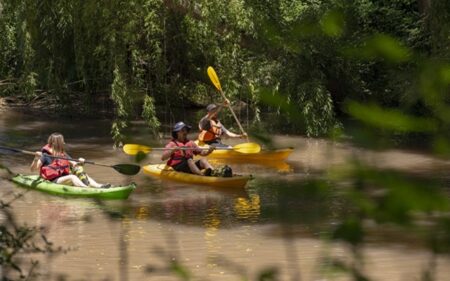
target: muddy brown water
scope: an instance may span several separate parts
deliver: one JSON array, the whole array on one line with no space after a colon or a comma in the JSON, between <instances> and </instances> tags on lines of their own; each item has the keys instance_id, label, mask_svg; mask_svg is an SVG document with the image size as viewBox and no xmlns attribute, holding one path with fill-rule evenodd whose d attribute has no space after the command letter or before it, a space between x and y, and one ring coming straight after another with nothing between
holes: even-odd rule
<instances>
[{"instance_id":1,"label":"muddy brown water","mask_svg":"<svg viewBox=\"0 0 450 281\"><path fill-rule=\"evenodd\" d=\"M286 163L272 163L268 165L232 163L234 170L242 174L252 173L255 177L245 189L221 189L176 183L149 177L141 173L132 177L123 176L111 169L95 166L87 167L89 174L99 181L118 185L135 181L139 186L128 200L99 202L88 199L69 199L20 188L2 178L0 183L2 199L6 200L16 193L24 193L23 197L14 202L13 213L19 222L46 227L48 238L54 245L72 249L66 253L49 258L38 255L40 280L53 280L64 278L71 280L180 280L173 274L167 273L166 269L171 260L176 260L188 269L194 280L242 280L241 275L255 280L264 269L277 268L281 280L331 280L334 275L327 275L320 271L321 257L328 253L343 257L348 257L348 250L344 245L327 243L320 239L321 234L314 232L307 222L299 226L293 226L293 235L286 239L281 224L267 213L268 206L275 204L276 198L264 192L264 185L274 185L280 189L288 181L300 181L330 167L344 163L347 157L355 155L376 166L434 175L438 177L448 177L450 163L424 154L398 150L379 152L363 151L344 144L334 144L318 139L308 139L296 136L275 136L275 143L280 147L290 146L296 148ZM89 121L57 120L28 115L11 109L1 109L0 114L0 144L32 150L40 149L51 132L58 131L65 135L68 151L74 157L81 157L98 162L111 164L128 163L132 160L118 149L114 149L109 133L110 121ZM370 242L364 250L367 272L376 280L417 280L429 261L430 252L398 236L391 238L381 237ZM28 155L0 155L0 162L15 172L28 174L31 159ZM152 139L143 125L137 122L130 131L129 141L158 146L160 141ZM437 261L437 280L450 280L450 262L449 258L439 257ZM154 151L143 163L158 163L160 154ZM349 280L343 276L334 276L338 280ZM317 210L305 210L312 214ZM334 223L325 219L324 223Z\"/></svg>"}]
</instances>

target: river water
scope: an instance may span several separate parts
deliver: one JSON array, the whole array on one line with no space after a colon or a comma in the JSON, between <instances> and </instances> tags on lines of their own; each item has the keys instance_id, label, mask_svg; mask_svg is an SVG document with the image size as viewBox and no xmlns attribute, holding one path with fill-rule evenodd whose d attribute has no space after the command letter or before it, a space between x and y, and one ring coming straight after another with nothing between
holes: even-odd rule
<instances>
[{"instance_id":1,"label":"river water","mask_svg":"<svg viewBox=\"0 0 450 281\"><path fill-rule=\"evenodd\" d=\"M255 177L245 189L222 189L176 183L152 178L141 173L132 177L126 177L108 168L93 166L86 167L90 175L100 182L123 184L135 181L138 187L128 200L100 202L88 199L68 199L20 188L2 178L0 183L2 199L7 201L13 194L24 193L14 204L13 212L17 220L28 225L45 226L48 239L56 245L70 250L65 253L49 257L36 255L41 264L37 270L41 275L40 280L180 280L168 267L175 261L182 265L181 275L185 270L196 280L257 280L262 272L275 268L280 280L350 280L344 275L327 274L319 269L325 254L347 257L350 250L343 244L331 244L320 238L325 234L316 231L316 225L331 225L337 219L319 215L328 203L296 206L292 212L300 212L300 223L284 224L272 210L278 199L272 190L290 188L292 184L318 175L330 166L344 163L348 157L355 155L376 166L432 175L441 178L448 178L450 163L424 154L398 150L379 152L364 151L345 144L335 144L319 139L276 135L274 139L278 147L294 147L295 150L286 163L274 163L232 164L234 171L243 174L251 174ZM65 135L68 152L73 156L108 164L131 163L132 159L119 150L115 150L109 134L110 121L56 120L17 112L11 109L1 109L0 114L0 145L36 150L42 146L50 133L57 131ZM412 238L408 239L397 233L381 234L374 236L364 249L366 270L374 280L418 280L429 261L430 253ZM29 174L30 155L0 155L0 162L16 173ZM130 141L160 147L161 141L152 139L142 124L136 122L129 131ZM450 280L450 259L438 256L436 280ZM160 154L154 151L143 163L158 163Z\"/></svg>"}]
</instances>

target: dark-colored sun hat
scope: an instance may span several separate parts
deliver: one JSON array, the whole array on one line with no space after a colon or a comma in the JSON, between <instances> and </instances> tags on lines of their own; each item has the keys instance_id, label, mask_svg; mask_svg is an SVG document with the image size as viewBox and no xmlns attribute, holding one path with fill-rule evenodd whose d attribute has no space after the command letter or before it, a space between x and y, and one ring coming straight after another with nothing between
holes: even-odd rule
<instances>
[{"instance_id":1,"label":"dark-colored sun hat","mask_svg":"<svg viewBox=\"0 0 450 281\"><path fill-rule=\"evenodd\" d=\"M207 111L208 112L212 112L218 109L218 106L215 104L210 104L206 107Z\"/></svg>"},{"instance_id":2,"label":"dark-colored sun hat","mask_svg":"<svg viewBox=\"0 0 450 281\"><path fill-rule=\"evenodd\" d=\"M181 122L177 122L174 126L172 131L172 135L175 139L177 136L177 132L181 131L184 128L186 128L188 132L192 127L190 126L185 124L184 122L180 121Z\"/></svg>"}]
</instances>

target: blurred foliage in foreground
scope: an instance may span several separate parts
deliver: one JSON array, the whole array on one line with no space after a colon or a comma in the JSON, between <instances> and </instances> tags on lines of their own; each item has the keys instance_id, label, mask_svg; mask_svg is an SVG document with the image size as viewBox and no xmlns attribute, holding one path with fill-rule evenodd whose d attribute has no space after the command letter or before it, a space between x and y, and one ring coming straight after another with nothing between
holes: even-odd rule
<instances>
[{"instance_id":1,"label":"blurred foliage in foreground","mask_svg":"<svg viewBox=\"0 0 450 281\"><path fill-rule=\"evenodd\" d=\"M32 226L32 227L17 222L14 215L13 208L13 202L22 197L23 194L14 194L11 196L4 196L0 202L0 277L2 281L13 280L35 280L40 277L36 270L38 266L39 262L32 257L33 255L42 254L49 256L53 256L59 253L63 253L67 251L58 246L56 249L52 242L48 241L45 234L47 230L43 227ZM5 201L6 197L11 197L9 201ZM1 165L0 172L4 169Z\"/></svg>"},{"instance_id":2,"label":"blurred foliage in foreground","mask_svg":"<svg viewBox=\"0 0 450 281\"><path fill-rule=\"evenodd\" d=\"M427 49L409 47L395 36L379 32L360 38L359 42L348 42L333 46L334 41L345 37L347 30L354 27L354 16L347 14L345 10L335 8L325 13L319 24L308 26L309 30L320 28L331 39L332 54L357 64L381 70L372 77L380 83L378 94L385 93L385 98L363 91L344 96L341 109L354 120L354 125L349 134L355 144L368 149L387 149L395 146L399 135L416 135L429 142L436 157L450 159L450 70L449 51L450 29L447 21L439 26L433 26L436 22L432 15L427 20L432 32L426 41ZM325 256L323 261L324 273L334 274L338 272L349 274L353 280L371 280L364 265L364 251L369 234L375 230L394 228L404 234L415 233L432 254L428 266L418 278L422 280L436 280L437 258L450 255L450 202L448 194L448 178L434 178L420 175L412 171L407 173L373 168L355 159L348 159L348 163L330 170L324 178L297 185L297 192L282 190L280 198L286 199L277 206L288 222L298 223L289 204L301 199L308 190L315 190L309 198L314 202L330 194L339 195L332 200L334 206L329 209L340 220L332 227L323 229L330 241L344 241L354 256L350 260L332 256ZM306 121L282 90L278 93L271 93L264 89L261 100L296 118L291 121L302 125ZM268 41L274 41L282 47L291 49L302 48L297 39L299 35L305 33L305 26L298 26L302 32L281 36L268 35ZM431 1L431 7L446 8L444 14L450 11L449 1ZM337 127L331 135L333 141L342 141L344 136ZM407 32L401 17L394 17L395 21ZM409 1L391 1L390 3L405 3ZM352 79L342 77L344 83ZM362 82L361 76L353 77Z\"/></svg>"}]
</instances>

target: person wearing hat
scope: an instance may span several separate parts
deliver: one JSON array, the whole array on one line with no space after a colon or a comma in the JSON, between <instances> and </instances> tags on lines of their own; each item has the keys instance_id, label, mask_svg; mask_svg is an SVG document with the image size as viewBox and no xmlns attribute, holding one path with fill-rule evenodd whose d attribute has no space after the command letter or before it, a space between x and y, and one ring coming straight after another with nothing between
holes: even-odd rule
<instances>
[{"instance_id":1,"label":"person wearing hat","mask_svg":"<svg viewBox=\"0 0 450 281\"><path fill-rule=\"evenodd\" d=\"M222 106L219 106L215 104L210 104L206 107L207 111L207 115L202 118L199 122L200 133L198 137L199 141L205 143L209 145L213 145L217 147L230 147L227 145L222 143L221 140L222 135L226 135L233 138L241 138L246 137L246 134L236 134L226 129L222 124L218 118L218 114L220 111ZM228 99L223 106L228 106L229 104Z\"/></svg>"},{"instance_id":2,"label":"person wearing hat","mask_svg":"<svg viewBox=\"0 0 450 281\"><path fill-rule=\"evenodd\" d=\"M213 168L205 158L202 158L196 161L193 160L194 155L208 156L215 148L211 147L207 150L202 150L192 141L187 138L188 133L192 127L183 122L179 122L174 125L172 132L172 139L166 146L167 150L164 151L161 158L163 161L168 160L167 165L171 167L176 171L209 176L211 173ZM185 148L183 147L192 148L185 150L179 148Z\"/></svg>"}]
</instances>

